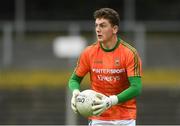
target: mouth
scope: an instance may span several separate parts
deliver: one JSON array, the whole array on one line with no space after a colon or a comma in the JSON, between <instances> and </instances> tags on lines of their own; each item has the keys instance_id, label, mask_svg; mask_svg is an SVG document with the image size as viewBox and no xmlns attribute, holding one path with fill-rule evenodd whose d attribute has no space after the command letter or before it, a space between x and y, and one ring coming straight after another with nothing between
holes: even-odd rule
<instances>
[{"instance_id":1,"label":"mouth","mask_svg":"<svg viewBox=\"0 0 180 126\"><path fill-rule=\"evenodd\" d=\"M102 38L102 35L98 35L98 38Z\"/></svg>"}]
</instances>

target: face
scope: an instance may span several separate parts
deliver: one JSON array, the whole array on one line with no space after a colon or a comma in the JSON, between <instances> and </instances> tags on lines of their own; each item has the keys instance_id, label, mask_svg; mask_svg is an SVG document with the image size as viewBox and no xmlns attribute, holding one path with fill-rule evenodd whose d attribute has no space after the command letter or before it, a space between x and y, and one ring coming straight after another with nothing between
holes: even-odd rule
<instances>
[{"instance_id":1,"label":"face","mask_svg":"<svg viewBox=\"0 0 180 126\"><path fill-rule=\"evenodd\" d=\"M95 28L98 41L102 42L106 42L111 41L111 40L115 35L116 37L117 30L118 32L118 27L116 26L112 26L109 21L109 20L102 18L97 18L95 22Z\"/></svg>"}]
</instances>

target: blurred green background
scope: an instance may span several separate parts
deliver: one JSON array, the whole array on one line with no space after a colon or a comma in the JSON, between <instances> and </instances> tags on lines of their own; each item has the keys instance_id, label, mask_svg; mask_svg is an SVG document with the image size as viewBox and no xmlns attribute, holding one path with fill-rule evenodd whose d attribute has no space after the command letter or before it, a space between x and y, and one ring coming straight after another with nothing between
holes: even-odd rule
<instances>
[{"instance_id":1,"label":"blurred green background","mask_svg":"<svg viewBox=\"0 0 180 126\"><path fill-rule=\"evenodd\" d=\"M87 120L81 116L73 114L70 107L70 99L71 95L67 88L68 80L76 64L77 56L67 57L62 57L55 53L55 39L63 37L77 36L83 39L86 45L91 45L96 39L94 29L93 11L102 7L110 7L116 10L120 15L121 20L120 27L120 36L136 48L140 54L143 64L143 90L141 96L137 97L138 113L137 124L141 125L150 124L180 124L180 74L180 0L175 0L171 1L167 0L103 0L85 0L67 1L61 0L38 0L34 1L26 0L2 0L0 6L0 124L57 124L61 125L70 124L87 124ZM88 74L82 82L82 90L89 88ZM67 53L73 51L67 49Z\"/></svg>"}]
</instances>

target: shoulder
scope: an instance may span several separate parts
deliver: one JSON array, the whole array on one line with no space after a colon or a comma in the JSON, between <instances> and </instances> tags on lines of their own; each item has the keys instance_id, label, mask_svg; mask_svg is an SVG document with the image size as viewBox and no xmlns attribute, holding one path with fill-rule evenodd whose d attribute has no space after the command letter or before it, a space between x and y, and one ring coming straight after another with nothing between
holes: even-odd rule
<instances>
[{"instance_id":1,"label":"shoulder","mask_svg":"<svg viewBox=\"0 0 180 126\"><path fill-rule=\"evenodd\" d=\"M133 54L137 54L137 52L136 48L131 45L123 40L121 40L121 45L123 49L124 52L129 54L129 53Z\"/></svg>"},{"instance_id":2,"label":"shoulder","mask_svg":"<svg viewBox=\"0 0 180 126\"><path fill-rule=\"evenodd\" d=\"M98 49L99 45L98 46L98 42L94 42L94 43L88 46L84 49L83 53L91 53Z\"/></svg>"},{"instance_id":3,"label":"shoulder","mask_svg":"<svg viewBox=\"0 0 180 126\"><path fill-rule=\"evenodd\" d=\"M80 59L90 59L90 57L94 54L95 54L96 51L99 45L98 42L96 42L88 46L82 51L80 55Z\"/></svg>"}]
</instances>

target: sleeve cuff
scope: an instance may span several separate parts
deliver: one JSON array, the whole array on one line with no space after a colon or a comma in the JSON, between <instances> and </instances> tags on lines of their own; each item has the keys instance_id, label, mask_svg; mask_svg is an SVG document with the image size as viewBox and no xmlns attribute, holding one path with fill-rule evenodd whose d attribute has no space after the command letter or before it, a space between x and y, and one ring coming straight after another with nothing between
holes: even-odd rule
<instances>
[{"instance_id":1,"label":"sleeve cuff","mask_svg":"<svg viewBox=\"0 0 180 126\"><path fill-rule=\"evenodd\" d=\"M118 102L118 97L115 95L109 96L110 100L111 98L112 105L116 105Z\"/></svg>"}]
</instances>

